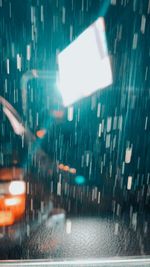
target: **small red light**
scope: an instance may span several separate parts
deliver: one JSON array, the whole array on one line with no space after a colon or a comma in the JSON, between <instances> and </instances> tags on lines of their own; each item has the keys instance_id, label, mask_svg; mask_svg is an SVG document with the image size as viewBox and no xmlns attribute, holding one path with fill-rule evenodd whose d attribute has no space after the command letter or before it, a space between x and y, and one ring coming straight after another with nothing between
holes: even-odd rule
<instances>
[{"instance_id":1,"label":"small red light","mask_svg":"<svg viewBox=\"0 0 150 267\"><path fill-rule=\"evenodd\" d=\"M42 130L38 130L36 133L37 137L42 138L45 136L46 132L46 130L44 129L40 129Z\"/></svg>"}]
</instances>

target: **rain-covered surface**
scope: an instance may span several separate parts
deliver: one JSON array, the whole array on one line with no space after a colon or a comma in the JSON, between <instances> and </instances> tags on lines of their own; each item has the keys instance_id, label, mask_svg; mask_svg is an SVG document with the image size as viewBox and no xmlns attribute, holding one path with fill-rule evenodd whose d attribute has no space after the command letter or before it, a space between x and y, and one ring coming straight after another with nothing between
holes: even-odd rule
<instances>
[{"instance_id":1,"label":"rain-covered surface","mask_svg":"<svg viewBox=\"0 0 150 267\"><path fill-rule=\"evenodd\" d=\"M52 199L55 207L63 207L70 220L69 232L67 234L68 220L60 238L61 244L52 252L52 248L57 244L57 234L51 242L51 231L48 227L48 222L31 235L28 241L24 244L24 254L20 257L33 258L45 258L90 257L140 255L150 254L149 200L150 196L150 70L149 62L150 52L149 38L150 34L150 1L130 0L113 0L109 1L91 0L56 0L38 1L0 0L0 95L6 99L19 113L23 123L35 134L37 130L44 129L45 138L36 140L29 135L34 144L24 142L24 136L20 138L14 134L6 117L0 114L0 164L1 168L12 165L13 160L26 169L31 168L30 175L27 180L30 195L27 212L34 218L37 201L42 211L45 199ZM111 60L113 75L113 85L92 95L92 96L77 103L70 109L62 110L54 80L45 79L33 80L28 83L27 103L26 112L23 108L21 85L21 79L23 74L33 69L53 72L57 71L57 55L85 29L99 17L104 15L106 26L108 48ZM53 117L59 110L59 115L64 113L64 117L60 119ZM42 189L40 180L46 189ZM66 166L63 171L61 163ZM43 149L38 154L39 148ZM35 180L38 185L34 186Z\"/></svg>"},{"instance_id":2,"label":"rain-covered surface","mask_svg":"<svg viewBox=\"0 0 150 267\"><path fill-rule=\"evenodd\" d=\"M129 256L136 256L143 255L143 246L141 250L141 244L140 244L135 231L131 231L127 224L117 220L113 220L110 218L103 217L97 218L93 217L77 218L67 219L66 226L61 234L58 226L53 232L47 224L44 228L41 227L39 231L31 237L29 242L24 249L23 258L27 258L36 259L40 258L61 259L61 258L68 259L74 258L79 259L98 258L102 257ZM148 245L147 243L147 252L145 245L145 253L148 252Z\"/></svg>"}]
</instances>

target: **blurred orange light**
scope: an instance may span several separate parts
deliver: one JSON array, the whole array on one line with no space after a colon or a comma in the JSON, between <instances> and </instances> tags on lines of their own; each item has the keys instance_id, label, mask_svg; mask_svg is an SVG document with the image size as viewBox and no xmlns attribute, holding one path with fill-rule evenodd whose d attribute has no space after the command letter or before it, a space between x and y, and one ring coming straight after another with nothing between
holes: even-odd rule
<instances>
[{"instance_id":1,"label":"blurred orange light","mask_svg":"<svg viewBox=\"0 0 150 267\"><path fill-rule=\"evenodd\" d=\"M46 130L44 129L40 129L42 130L38 130L36 133L37 137L42 138L45 136L46 132Z\"/></svg>"},{"instance_id":2,"label":"blurred orange light","mask_svg":"<svg viewBox=\"0 0 150 267\"><path fill-rule=\"evenodd\" d=\"M23 169L14 167L12 168L4 168L0 169L0 180L6 181L15 179L16 181L16 178L19 179L23 177L24 173Z\"/></svg>"},{"instance_id":3,"label":"blurred orange light","mask_svg":"<svg viewBox=\"0 0 150 267\"><path fill-rule=\"evenodd\" d=\"M14 223L14 219L13 214L11 211L0 211L0 226L4 226L11 225Z\"/></svg>"},{"instance_id":4,"label":"blurred orange light","mask_svg":"<svg viewBox=\"0 0 150 267\"><path fill-rule=\"evenodd\" d=\"M63 169L65 171L69 171L69 166L65 165Z\"/></svg>"},{"instance_id":5,"label":"blurred orange light","mask_svg":"<svg viewBox=\"0 0 150 267\"><path fill-rule=\"evenodd\" d=\"M0 226L5 226L12 225L15 221L19 219L24 215L25 209L26 198L25 194L21 194L23 195L15 196L8 196L1 199L0 200Z\"/></svg>"},{"instance_id":6,"label":"blurred orange light","mask_svg":"<svg viewBox=\"0 0 150 267\"><path fill-rule=\"evenodd\" d=\"M70 168L69 171L70 173L75 174L76 174L76 169L74 168Z\"/></svg>"}]
</instances>

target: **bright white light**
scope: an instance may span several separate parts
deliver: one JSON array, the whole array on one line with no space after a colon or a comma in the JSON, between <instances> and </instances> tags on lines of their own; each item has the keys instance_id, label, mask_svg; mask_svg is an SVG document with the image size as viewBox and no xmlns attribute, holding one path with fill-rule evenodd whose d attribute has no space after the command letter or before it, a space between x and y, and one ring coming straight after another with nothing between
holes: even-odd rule
<instances>
[{"instance_id":1,"label":"bright white light","mask_svg":"<svg viewBox=\"0 0 150 267\"><path fill-rule=\"evenodd\" d=\"M71 106L69 107L68 108L68 115L67 118L68 116L68 121L72 121L73 119L73 107Z\"/></svg>"},{"instance_id":2,"label":"bright white light","mask_svg":"<svg viewBox=\"0 0 150 267\"><path fill-rule=\"evenodd\" d=\"M98 204L100 204L101 196L101 192L98 192Z\"/></svg>"},{"instance_id":3,"label":"bright white light","mask_svg":"<svg viewBox=\"0 0 150 267\"><path fill-rule=\"evenodd\" d=\"M70 221L69 218L66 222L66 233L69 234L71 233L72 225L71 219Z\"/></svg>"},{"instance_id":4,"label":"bright white light","mask_svg":"<svg viewBox=\"0 0 150 267\"><path fill-rule=\"evenodd\" d=\"M8 206L13 206L17 205L21 203L21 199L17 197L14 198L6 199L5 200L5 205Z\"/></svg>"},{"instance_id":5,"label":"bright white light","mask_svg":"<svg viewBox=\"0 0 150 267\"><path fill-rule=\"evenodd\" d=\"M109 57L108 56L107 46L106 42L104 26L104 22L103 18L99 18L96 22L91 25L88 29L83 32L80 36L58 55L59 75L59 88L61 92L63 100L64 106L67 106L82 98L90 95L97 90L106 87L112 83L112 75Z\"/></svg>"},{"instance_id":6,"label":"bright white light","mask_svg":"<svg viewBox=\"0 0 150 267\"><path fill-rule=\"evenodd\" d=\"M27 60L30 61L31 55L31 46L29 45L27 45Z\"/></svg>"},{"instance_id":7,"label":"bright white light","mask_svg":"<svg viewBox=\"0 0 150 267\"><path fill-rule=\"evenodd\" d=\"M128 190L131 190L132 184L132 176L128 176L128 180L127 187Z\"/></svg>"},{"instance_id":8,"label":"bright white light","mask_svg":"<svg viewBox=\"0 0 150 267\"><path fill-rule=\"evenodd\" d=\"M126 148L125 161L125 163L130 163L132 154L132 147L130 148Z\"/></svg>"},{"instance_id":9,"label":"bright white light","mask_svg":"<svg viewBox=\"0 0 150 267\"><path fill-rule=\"evenodd\" d=\"M17 68L20 72L21 70L21 57L18 53L17 55Z\"/></svg>"},{"instance_id":10,"label":"bright white light","mask_svg":"<svg viewBox=\"0 0 150 267\"><path fill-rule=\"evenodd\" d=\"M26 189L25 186L25 182L21 181L12 181L9 186L9 190L10 194L15 195L17 195L24 194Z\"/></svg>"},{"instance_id":11,"label":"bright white light","mask_svg":"<svg viewBox=\"0 0 150 267\"><path fill-rule=\"evenodd\" d=\"M10 68L9 59L7 59L6 63L7 61L7 74L10 74Z\"/></svg>"}]
</instances>

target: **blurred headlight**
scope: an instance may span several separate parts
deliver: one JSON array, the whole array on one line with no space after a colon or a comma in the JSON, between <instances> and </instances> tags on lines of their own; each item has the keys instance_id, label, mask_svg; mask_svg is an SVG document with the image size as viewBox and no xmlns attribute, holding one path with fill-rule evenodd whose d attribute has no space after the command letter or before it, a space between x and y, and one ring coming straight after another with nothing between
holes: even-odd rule
<instances>
[{"instance_id":1,"label":"blurred headlight","mask_svg":"<svg viewBox=\"0 0 150 267\"><path fill-rule=\"evenodd\" d=\"M9 193L13 195L17 195L24 194L26 190L25 182L21 181L12 181L9 186Z\"/></svg>"}]
</instances>

